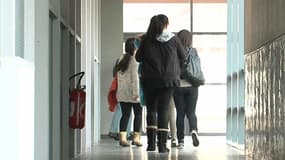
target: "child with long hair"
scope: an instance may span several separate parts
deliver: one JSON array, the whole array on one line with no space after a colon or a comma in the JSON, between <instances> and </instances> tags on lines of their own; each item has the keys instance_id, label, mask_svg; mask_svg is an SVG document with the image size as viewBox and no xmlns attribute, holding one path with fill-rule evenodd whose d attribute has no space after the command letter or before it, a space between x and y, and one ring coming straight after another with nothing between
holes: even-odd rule
<instances>
[{"instance_id":1,"label":"child with long hair","mask_svg":"<svg viewBox=\"0 0 285 160\"><path fill-rule=\"evenodd\" d=\"M138 68L138 64L136 61L134 56L136 52L136 48L134 42L136 38L128 38L125 43L125 53L119 60L118 64L116 65L118 80L117 99L121 106L122 112L122 116L120 120L120 124L119 143L122 146L128 146L130 145L127 140L127 135L126 131L128 122L131 114L132 108L134 112L134 125L133 140L132 144L138 146L142 146L140 138L140 133L142 122L142 108L140 104L139 95L139 85Z\"/></svg>"}]
</instances>

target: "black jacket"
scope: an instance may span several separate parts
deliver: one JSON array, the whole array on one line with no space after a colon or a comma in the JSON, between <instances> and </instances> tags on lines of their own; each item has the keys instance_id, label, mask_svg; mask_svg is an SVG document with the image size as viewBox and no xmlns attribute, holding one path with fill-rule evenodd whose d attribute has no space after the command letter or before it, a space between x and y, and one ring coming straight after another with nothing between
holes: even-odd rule
<instances>
[{"instance_id":1,"label":"black jacket","mask_svg":"<svg viewBox=\"0 0 285 160\"><path fill-rule=\"evenodd\" d=\"M163 42L156 40L150 40L146 39L142 40L141 44L137 52L135 57L138 62L142 62L142 68L143 86L147 88L159 88L172 87L176 87L180 85L179 78L180 80L181 67L181 63L182 65L186 54L186 51L182 45L178 37L174 36L167 41Z\"/></svg>"}]
</instances>

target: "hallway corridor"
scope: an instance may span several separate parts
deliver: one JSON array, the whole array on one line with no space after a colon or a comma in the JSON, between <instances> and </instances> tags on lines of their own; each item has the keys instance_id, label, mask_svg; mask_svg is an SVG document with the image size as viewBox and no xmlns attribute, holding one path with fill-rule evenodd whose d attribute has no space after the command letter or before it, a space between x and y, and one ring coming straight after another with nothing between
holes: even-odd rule
<instances>
[{"instance_id":1,"label":"hallway corridor","mask_svg":"<svg viewBox=\"0 0 285 160\"><path fill-rule=\"evenodd\" d=\"M3 129L0 133L0 152L2 160L285 160L285 18L285 0L0 0L0 98L2 114L0 118L0 125ZM108 137L114 113L109 111L108 94L112 80L113 67L117 59L124 54L124 43L127 38L136 37L146 34L151 17L164 13L169 19L169 26L164 30L175 34L184 28L192 32L192 47L197 48L206 82L200 89L196 109L199 133L216 133L214 134L200 135L200 147L193 147L191 137L187 137L184 149L171 148L169 143L170 153L146 152L147 138L142 136L143 146L139 148L133 146L124 148L119 146L119 142ZM72 129L68 120L75 115L81 117L85 125L83 129ZM71 101L71 91L84 89L85 97ZM144 133L148 123L144 118L141 129ZM69 78L80 72L85 72L84 77ZM189 131L189 125L185 125L185 131ZM245 146L243 150L239 150L240 146ZM119 127L113 130L119 132Z\"/></svg>"},{"instance_id":2,"label":"hallway corridor","mask_svg":"<svg viewBox=\"0 0 285 160\"><path fill-rule=\"evenodd\" d=\"M226 144L226 137L222 136L200 136L200 145L197 149L192 146L192 139L188 136L186 136L184 149L172 148L169 154L154 152L146 152L146 141L147 139L145 135L142 138L144 146L139 148L133 146L124 148L119 146L118 141L108 138L103 138L98 145L94 146L91 152L79 157L72 160L244 160L245 158L243 152L232 147ZM168 141L168 148L170 145L170 141Z\"/></svg>"}]
</instances>

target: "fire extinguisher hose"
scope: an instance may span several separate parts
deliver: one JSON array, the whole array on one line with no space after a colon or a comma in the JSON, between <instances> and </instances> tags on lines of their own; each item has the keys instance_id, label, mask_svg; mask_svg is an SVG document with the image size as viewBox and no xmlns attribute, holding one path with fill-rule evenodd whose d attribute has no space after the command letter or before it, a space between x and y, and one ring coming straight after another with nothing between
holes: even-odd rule
<instances>
[{"instance_id":1,"label":"fire extinguisher hose","mask_svg":"<svg viewBox=\"0 0 285 160\"><path fill-rule=\"evenodd\" d=\"M79 76L80 76L80 77L77 83L76 88L80 89L81 87L80 88L81 80L83 77L85 73L86 72L81 72L77 73L73 75L68 79L71 80L76 77Z\"/></svg>"}]
</instances>

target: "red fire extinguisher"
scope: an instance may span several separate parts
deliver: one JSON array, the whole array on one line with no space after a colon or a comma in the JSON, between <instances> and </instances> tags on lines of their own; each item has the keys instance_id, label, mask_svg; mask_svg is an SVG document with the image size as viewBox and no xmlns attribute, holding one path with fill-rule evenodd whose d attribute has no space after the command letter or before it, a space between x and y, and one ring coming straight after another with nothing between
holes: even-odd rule
<instances>
[{"instance_id":1,"label":"red fire extinguisher","mask_svg":"<svg viewBox=\"0 0 285 160\"><path fill-rule=\"evenodd\" d=\"M70 106L69 125L70 128L75 129L82 129L85 125L85 106L86 100L85 85L83 86L81 86L81 80L85 73L86 72L80 72L70 77L69 80L70 80L78 76L80 76L80 77L77 83L76 88L70 89L69 94L69 95L70 101L69 99Z\"/></svg>"}]
</instances>

